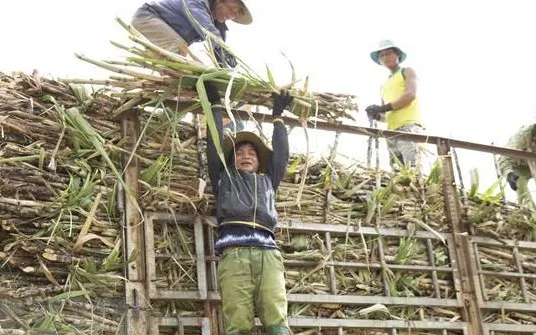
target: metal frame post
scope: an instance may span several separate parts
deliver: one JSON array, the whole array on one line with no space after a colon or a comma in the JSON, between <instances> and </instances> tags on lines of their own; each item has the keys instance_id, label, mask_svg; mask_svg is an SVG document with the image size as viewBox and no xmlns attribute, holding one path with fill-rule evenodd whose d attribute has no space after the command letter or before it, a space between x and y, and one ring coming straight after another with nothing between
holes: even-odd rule
<instances>
[{"instance_id":1,"label":"metal frame post","mask_svg":"<svg viewBox=\"0 0 536 335\"><path fill-rule=\"evenodd\" d=\"M438 154L442 163L443 179L443 190L445 205L445 212L452 229L452 238L454 243L456 262L461 283L461 290L460 294L464 307L464 319L468 322L470 335L482 335L486 334L483 327L480 305L481 300L478 272L474 259L473 241L469 236L469 230L461 219L461 210L455 183L454 169L452 164L451 147L447 140L440 139L437 143Z\"/></svg>"},{"instance_id":2,"label":"metal frame post","mask_svg":"<svg viewBox=\"0 0 536 335\"><path fill-rule=\"evenodd\" d=\"M150 302L147 293L146 286L145 241L144 227L138 205L134 202L139 199L139 185L138 181L140 170L137 158L134 156L129 163L130 154L124 156L125 172L124 177L125 183L129 189L124 191L123 241L123 254L126 261L135 251L140 255L133 261L127 265L125 272L125 301L128 309L125 321L127 334L149 334L151 320L148 314L150 307ZM137 115L135 111L131 111L122 115L121 122L121 132L123 137L127 138L126 149L127 152L135 150L136 141L139 135L139 124ZM134 201L129 197L128 192L134 196Z\"/></svg>"}]
</instances>

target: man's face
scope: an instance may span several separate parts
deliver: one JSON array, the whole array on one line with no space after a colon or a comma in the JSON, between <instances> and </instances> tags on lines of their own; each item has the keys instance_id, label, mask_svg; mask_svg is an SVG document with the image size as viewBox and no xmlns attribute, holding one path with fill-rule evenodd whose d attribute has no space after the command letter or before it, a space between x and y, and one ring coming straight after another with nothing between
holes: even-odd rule
<instances>
[{"instance_id":1,"label":"man's face","mask_svg":"<svg viewBox=\"0 0 536 335\"><path fill-rule=\"evenodd\" d=\"M392 68L396 67L399 63L398 55L397 54L395 50L391 48L392 49L388 49L380 51L379 56L380 63L388 68Z\"/></svg>"},{"instance_id":2,"label":"man's face","mask_svg":"<svg viewBox=\"0 0 536 335\"><path fill-rule=\"evenodd\" d=\"M228 20L232 20L239 16L244 15L244 9L241 2L238 0L218 0L214 9L213 15L215 20L222 23Z\"/></svg>"},{"instance_id":3,"label":"man's face","mask_svg":"<svg viewBox=\"0 0 536 335\"><path fill-rule=\"evenodd\" d=\"M242 144L238 144L235 151L235 165L239 170L247 172L254 173L258 172L259 168L259 163L257 153L254 146L250 143L244 143Z\"/></svg>"}]
</instances>

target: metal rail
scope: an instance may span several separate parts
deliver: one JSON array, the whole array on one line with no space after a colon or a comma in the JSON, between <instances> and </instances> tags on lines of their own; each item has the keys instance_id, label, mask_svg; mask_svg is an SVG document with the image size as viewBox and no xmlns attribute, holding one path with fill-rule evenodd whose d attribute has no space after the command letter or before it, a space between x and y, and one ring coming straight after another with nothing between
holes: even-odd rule
<instances>
[{"instance_id":1,"label":"metal rail","mask_svg":"<svg viewBox=\"0 0 536 335\"><path fill-rule=\"evenodd\" d=\"M508 148L466 141L445 137L421 134L415 134L389 130L385 130L369 127L359 126L347 124L340 122L312 121L308 121L307 124L309 128L338 132L342 133L355 134L372 137L395 138L399 140L405 140L418 143L423 143L436 144L440 142L445 142L452 147L496 154L523 159L536 160L536 153ZM282 116L282 118L287 125L295 127L303 127L302 122L298 118ZM271 115L259 113L253 113L257 122L272 122L274 118ZM244 119L249 119L251 114L246 111L240 110L233 110L233 113ZM177 107L177 101L172 100L168 100L163 103L174 111ZM202 113L202 109L197 109L192 113Z\"/></svg>"}]
</instances>

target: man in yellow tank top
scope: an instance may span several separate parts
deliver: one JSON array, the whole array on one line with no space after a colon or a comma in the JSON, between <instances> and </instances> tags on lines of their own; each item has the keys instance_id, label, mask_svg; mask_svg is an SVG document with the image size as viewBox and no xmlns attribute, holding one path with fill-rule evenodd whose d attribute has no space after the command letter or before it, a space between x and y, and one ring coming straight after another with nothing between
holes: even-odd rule
<instances>
[{"instance_id":1,"label":"man in yellow tank top","mask_svg":"<svg viewBox=\"0 0 536 335\"><path fill-rule=\"evenodd\" d=\"M417 78L415 72L411 67L403 68L399 65L406 59L406 54L390 40L382 40L377 49L371 52L370 56L375 63L385 66L390 72L390 75L384 83L381 88L382 105L371 105L366 108L367 115L371 119L387 122L387 129L392 130L415 133L420 133L422 130L419 106L417 95ZM416 166L419 156L419 145L416 143L390 138L387 141L392 166L399 164Z\"/></svg>"}]
</instances>

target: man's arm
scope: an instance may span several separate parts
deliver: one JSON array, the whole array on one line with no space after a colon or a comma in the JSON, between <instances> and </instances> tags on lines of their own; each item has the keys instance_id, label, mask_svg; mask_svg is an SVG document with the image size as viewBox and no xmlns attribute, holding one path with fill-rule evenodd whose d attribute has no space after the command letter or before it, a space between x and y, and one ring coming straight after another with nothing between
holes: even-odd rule
<instances>
[{"instance_id":1,"label":"man's arm","mask_svg":"<svg viewBox=\"0 0 536 335\"><path fill-rule=\"evenodd\" d=\"M210 37L201 29L200 25L225 42L226 37L225 31L220 31L214 23L210 9L204 0L185 0L190 12L195 20L189 19L196 32L206 40ZM223 67L229 67L233 68L237 66L237 62L234 56L229 53L221 46L217 40L212 39L214 50L214 55L219 65Z\"/></svg>"},{"instance_id":2,"label":"man's arm","mask_svg":"<svg viewBox=\"0 0 536 335\"><path fill-rule=\"evenodd\" d=\"M203 0L185 0L187 6L191 14L195 21L188 17L191 23L198 34L206 39L207 37L205 32L198 26L200 25L213 34L218 37L223 39L220 32L216 27L213 22L212 15L207 3Z\"/></svg>"},{"instance_id":3,"label":"man's arm","mask_svg":"<svg viewBox=\"0 0 536 335\"><path fill-rule=\"evenodd\" d=\"M408 105L416 98L417 88L417 77L415 71L411 68L402 69L405 79L406 88L404 92L399 98L394 101L390 103L393 111L400 109Z\"/></svg>"},{"instance_id":4,"label":"man's arm","mask_svg":"<svg viewBox=\"0 0 536 335\"><path fill-rule=\"evenodd\" d=\"M289 147L287 131L285 125L281 119L276 119L273 124L274 127L272 137L272 141L273 151L271 165L269 173L272 181L272 185L275 192L283 178L288 164L289 156Z\"/></svg>"},{"instance_id":5,"label":"man's arm","mask_svg":"<svg viewBox=\"0 0 536 335\"><path fill-rule=\"evenodd\" d=\"M274 191L276 191L280 183L284 176L288 162L289 156L289 147L287 131L283 121L280 117L285 109L289 106L293 99L288 92L281 93L273 96L273 106L272 115L274 116L272 140L273 152L271 162L268 173L270 175Z\"/></svg>"},{"instance_id":6,"label":"man's arm","mask_svg":"<svg viewBox=\"0 0 536 335\"><path fill-rule=\"evenodd\" d=\"M385 122L385 113L389 111L395 111L407 106L415 99L417 91L417 77L414 70L410 68L406 68L402 70L405 78L405 90L401 96L397 99L389 103L385 104L382 99L382 106L374 105L370 105L365 109L369 117L370 118Z\"/></svg>"},{"instance_id":7,"label":"man's arm","mask_svg":"<svg viewBox=\"0 0 536 335\"><path fill-rule=\"evenodd\" d=\"M207 124L207 155L208 171L214 195L218 193L219 180L221 171L223 166L215 146L210 129ZM223 124L221 108L212 106L212 113L218 133L218 137L221 145L223 145ZM217 89L212 85L206 82L205 86L209 100L213 106L221 101Z\"/></svg>"}]
</instances>

